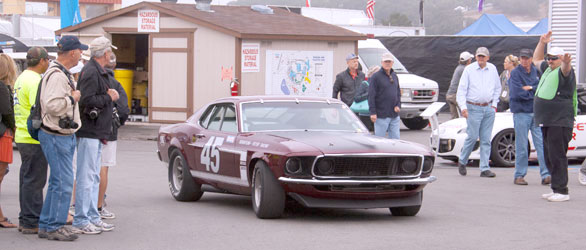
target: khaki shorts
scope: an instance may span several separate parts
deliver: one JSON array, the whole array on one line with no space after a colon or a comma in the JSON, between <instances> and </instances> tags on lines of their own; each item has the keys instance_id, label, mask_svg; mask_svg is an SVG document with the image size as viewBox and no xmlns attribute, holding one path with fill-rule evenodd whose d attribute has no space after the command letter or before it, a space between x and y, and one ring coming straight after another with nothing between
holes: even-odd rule
<instances>
[{"instance_id":1,"label":"khaki shorts","mask_svg":"<svg viewBox=\"0 0 586 250\"><path fill-rule=\"evenodd\" d=\"M104 145L102 145L101 162L101 166L111 167L116 165L116 159L117 141L108 141L108 143Z\"/></svg>"}]
</instances>

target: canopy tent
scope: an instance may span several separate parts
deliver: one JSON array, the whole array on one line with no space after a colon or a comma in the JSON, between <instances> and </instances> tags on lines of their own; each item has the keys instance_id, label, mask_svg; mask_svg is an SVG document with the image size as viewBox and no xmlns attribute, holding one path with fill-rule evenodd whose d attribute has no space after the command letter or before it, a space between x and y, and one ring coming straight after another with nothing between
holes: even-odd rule
<instances>
[{"instance_id":1,"label":"canopy tent","mask_svg":"<svg viewBox=\"0 0 586 250\"><path fill-rule=\"evenodd\" d=\"M548 18L543 18L533 27L529 30L528 29L527 34L535 35L539 35L544 34L548 32Z\"/></svg>"},{"instance_id":2,"label":"canopy tent","mask_svg":"<svg viewBox=\"0 0 586 250\"><path fill-rule=\"evenodd\" d=\"M526 33L522 30L516 26L507 18L502 14L483 14L480 18L470 25L455 35L460 36L478 36L495 35L499 36L506 35L526 35Z\"/></svg>"}]
</instances>

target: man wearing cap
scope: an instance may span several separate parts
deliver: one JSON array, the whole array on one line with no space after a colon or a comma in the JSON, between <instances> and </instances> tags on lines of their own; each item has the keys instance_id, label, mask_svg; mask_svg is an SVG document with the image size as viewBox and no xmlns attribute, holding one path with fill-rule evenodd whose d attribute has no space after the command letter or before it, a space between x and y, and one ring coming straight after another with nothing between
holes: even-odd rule
<instances>
[{"instance_id":1,"label":"man wearing cap","mask_svg":"<svg viewBox=\"0 0 586 250\"><path fill-rule=\"evenodd\" d=\"M27 69L22 72L15 82L14 93L14 110L16 125L15 139L21 158L21 162L19 182L19 199L20 203L19 226L19 231L25 234L38 234L39 218L43 204L43 189L47 180L47 161L44 155L39 142L31 137L27 129L27 119L30 114L31 105L34 105L41 76L47 69L49 65L49 59L47 51L41 47L33 47L28 50L26 57Z\"/></svg>"},{"instance_id":2,"label":"man wearing cap","mask_svg":"<svg viewBox=\"0 0 586 250\"><path fill-rule=\"evenodd\" d=\"M76 235L64 227L67 218L73 185L73 168L72 164L76 141L75 133L81 125L78 103L81 95L79 90L75 89L75 81L68 69L76 65L79 60L82 50L88 49L87 45L81 44L76 36L63 36L58 43L57 59L50 64L41 82L41 91L40 98L42 125L38 135L41 147L50 167L50 173L48 189L39 220L39 238L47 238L51 240L58 240L71 241L77 239Z\"/></svg>"},{"instance_id":3,"label":"man wearing cap","mask_svg":"<svg viewBox=\"0 0 586 250\"><path fill-rule=\"evenodd\" d=\"M472 62L473 55L467 51L465 51L460 54L458 65L455 70L453 74L449 88L446 94L446 100L449 106L450 110L452 116L451 119L455 119L459 117L460 113L457 102L456 95L460 79L464 70L464 68Z\"/></svg>"},{"instance_id":4,"label":"man wearing cap","mask_svg":"<svg viewBox=\"0 0 586 250\"><path fill-rule=\"evenodd\" d=\"M359 86L365 79L365 75L362 71L358 70L359 63L358 62L358 56L352 53L347 55L346 60L348 66L347 69L337 74L336 79L333 86L333 91L332 98L338 98L339 94L341 101L345 103L349 106L351 106L355 95L355 91Z\"/></svg>"},{"instance_id":5,"label":"man wearing cap","mask_svg":"<svg viewBox=\"0 0 586 250\"><path fill-rule=\"evenodd\" d=\"M112 231L115 226L102 222L97 208L100 177L100 163L102 147L102 143L106 144L112 128L112 115L114 103L119 97L118 92L109 87L109 76L104 66L109 63L113 47L109 39L99 36L90 43L91 58L81 71L77 88L81 91L82 95L80 100L81 118L84 125L76 134L78 138L76 183L75 202L75 212L73 226L76 232L86 234L98 234L104 231Z\"/></svg>"},{"instance_id":6,"label":"man wearing cap","mask_svg":"<svg viewBox=\"0 0 586 250\"><path fill-rule=\"evenodd\" d=\"M510 74L509 85L509 96L510 110L513 114L513 118L515 134L515 163L514 184L519 185L529 185L524 178L527 173L529 152L528 147L528 133L531 131L534 147L537 152L540 170L541 182L544 185L550 184L551 180L544 157L542 134L541 130L534 121L533 107L534 95L539 82L539 74L537 68L532 64L533 51L529 49L522 49L520 52L520 65L513 69Z\"/></svg>"},{"instance_id":7,"label":"man wearing cap","mask_svg":"<svg viewBox=\"0 0 586 250\"><path fill-rule=\"evenodd\" d=\"M401 92L398 78L392 67L394 62L394 56L388 52L383 54L381 59L382 67L379 71L373 74L369 81L368 100L370 117L372 122L374 123L374 131L376 136L385 137L388 133L388 138L393 139L400 139L400 119L399 115L401 104L400 100Z\"/></svg>"},{"instance_id":8,"label":"man wearing cap","mask_svg":"<svg viewBox=\"0 0 586 250\"><path fill-rule=\"evenodd\" d=\"M533 54L533 63L544 72L541 77L537 88L535 92L534 105L534 113L535 121L542 129L545 159L549 171L551 175L551 193L543 194L542 198L552 202L567 201L570 199L567 185L568 181L568 164L566 155L569 142L572 138L575 117L577 114L577 100L576 79L571 63L572 59L570 53L565 53L563 49L558 47L550 47L547 53L547 57L544 61L544 52L546 44L552 41L552 33L551 31L541 36L539 41Z\"/></svg>"},{"instance_id":9,"label":"man wearing cap","mask_svg":"<svg viewBox=\"0 0 586 250\"><path fill-rule=\"evenodd\" d=\"M491 136L496 109L501 91L501 82L496 68L493 64L488 62L490 55L487 47L479 47L476 51L476 62L472 63L465 68L461 78L457 92L457 101L462 113L462 117L466 118L467 122L467 136L459 158L459 174L465 176L467 173L466 166L470 153L471 153L478 138L480 138L480 177L487 177L491 178L497 176L490 170L489 163L489 159L491 148Z\"/></svg>"}]
</instances>

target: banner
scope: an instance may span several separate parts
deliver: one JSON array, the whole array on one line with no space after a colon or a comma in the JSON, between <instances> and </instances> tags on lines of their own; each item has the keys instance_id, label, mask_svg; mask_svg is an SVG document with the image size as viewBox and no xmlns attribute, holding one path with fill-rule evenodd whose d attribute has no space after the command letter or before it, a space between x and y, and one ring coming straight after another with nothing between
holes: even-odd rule
<instances>
[{"instance_id":1,"label":"banner","mask_svg":"<svg viewBox=\"0 0 586 250\"><path fill-rule=\"evenodd\" d=\"M60 3L60 11L61 27L62 29L66 27L72 26L78 24L82 22L82 19L80 13L78 0L61 0Z\"/></svg>"}]
</instances>

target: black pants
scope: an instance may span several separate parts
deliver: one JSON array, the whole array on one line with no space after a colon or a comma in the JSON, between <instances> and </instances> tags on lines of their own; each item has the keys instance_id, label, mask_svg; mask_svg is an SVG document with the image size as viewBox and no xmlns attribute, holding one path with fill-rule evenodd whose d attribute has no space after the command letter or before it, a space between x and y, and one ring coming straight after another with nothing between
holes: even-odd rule
<instances>
[{"instance_id":1,"label":"black pants","mask_svg":"<svg viewBox=\"0 0 586 250\"><path fill-rule=\"evenodd\" d=\"M554 193L568 194L568 190L567 186L568 182L568 161L566 156L569 142L572 138L573 128L569 127L542 127L544 154L548 170L552 178L551 183L551 187Z\"/></svg>"},{"instance_id":2,"label":"black pants","mask_svg":"<svg viewBox=\"0 0 586 250\"><path fill-rule=\"evenodd\" d=\"M360 119L370 132L373 132L374 130L374 125L371 119L370 120L370 116L366 116L358 115L358 116Z\"/></svg>"},{"instance_id":3,"label":"black pants","mask_svg":"<svg viewBox=\"0 0 586 250\"><path fill-rule=\"evenodd\" d=\"M25 228L38 228L39 219L43 204L43 189L47 180L47 171L48 163L39 144L33 144L17 143L18 150L21 156L22 165L20 169L19 184L19 196L20 204L19 225Z\"/></svg>"}]
</instances>

